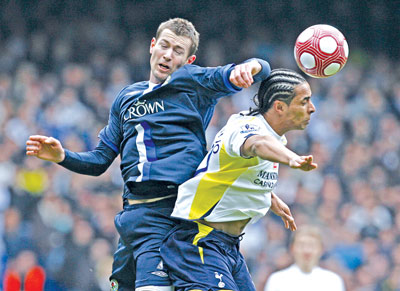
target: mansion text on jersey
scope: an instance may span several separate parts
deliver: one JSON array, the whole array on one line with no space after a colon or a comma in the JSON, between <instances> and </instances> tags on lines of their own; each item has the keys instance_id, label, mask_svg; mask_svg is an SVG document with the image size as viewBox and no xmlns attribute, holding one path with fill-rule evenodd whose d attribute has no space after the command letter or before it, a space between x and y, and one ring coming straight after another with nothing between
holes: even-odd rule
<instances>
[{"instance_id":1,"label":"mansion text on jersey","mask_svg":"<svg viewBox=\"0 0 400 291\"><path fill-rule=\"evenodd\" d=\"M152 103L145 103L148 101L144 100L142 101L138 101L134 103L132 107L128 108L127 111L124 116L124 120L141 117L145 115L150 114L156 113L160 111L165 111L164 105L164 101L156 101Z\"/></svg>"},{"instance_id":2,"label":"mansion text on jersey","mask_svg":"<svg viewBox=\"0 0 400 291\"><path fill-rule=\"evenodd\" d=\"M257 178L253 182L254 184L259 185L263 187L272 189L274 188L276 183L277 183L278 173L276 172L271 172L263 171L263 170L258 173Z\"/></svg>"}]
</instances>

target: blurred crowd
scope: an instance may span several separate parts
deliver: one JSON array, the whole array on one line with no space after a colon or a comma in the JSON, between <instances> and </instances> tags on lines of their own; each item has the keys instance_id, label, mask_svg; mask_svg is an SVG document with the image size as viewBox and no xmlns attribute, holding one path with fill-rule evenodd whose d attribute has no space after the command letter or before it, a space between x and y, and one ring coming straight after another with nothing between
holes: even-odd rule
<instances>
[{"instance_id":1,"label":"blurred crowd","mask_svg":"<svg viewBox=\"0 0 400 291\"><path fill-rule=\"evenodd\" d=\"M112 256L117 244L117 234L113 224L114 217L122 208L122 184L118 159L101 177L90 177L72 173L55 164L25 156L25 142L29 135L42 134L57 137L71 151L85 151L93 149L97 143L97 134L107 122L110 105L121 88L135 81L147 80L149 76L149 44L159 22L175 16L185 16L195 24L201 35L198 65L212 66L241 61L253 55L267 59L273 67L288 67L296 70L292 46L295 36L300 32L293 29L279 37L272 26L256 27L251 17L260 7L248 7L247 22L241 22L234 11L244 5L233 6L224 1L206 1L213 13L183 14L196 4L191 1L177 1L172 8L155 1L159 7L175 9L173 16L161 8L155 19L145 16L149 5L144 0L118 6L112 1L96 1L96 10L83 1L38 1L33 8L31 1L11 1L1 8L0 55L0 275L23 283L30 271L42 268L46 277L46 290L109 290L108 277L111 271ZM298 225L312 223L322 227L326 250L322 262L323 266L340 274L345 281L348 291L400 291L400 65L389 55L370 55L371 48L353 47L350 39L350 60L342 72L327 79L309 79L313 93L313 101L317 109L306 132L288 133L288 147L302 154L312 153L319 166L317 171L304 173L282 166L276 192L290 207ZM241 247L258 290L262 290L269 273L293 263L288 251L290 233L273 213L247 228ZM257 85L219 102L206 136L210 141L232 113L250 108ZM276 5L265 13L277 17L284 11L285 6ZM275 24L283 31L286 23L281 21ZM345 11L345 2L334 11ZM295 6L301 1L285 1ZM375 14L389 12L381 8ZM378 30L380 17L376 17Z\"/></svg>"}]
</instances>

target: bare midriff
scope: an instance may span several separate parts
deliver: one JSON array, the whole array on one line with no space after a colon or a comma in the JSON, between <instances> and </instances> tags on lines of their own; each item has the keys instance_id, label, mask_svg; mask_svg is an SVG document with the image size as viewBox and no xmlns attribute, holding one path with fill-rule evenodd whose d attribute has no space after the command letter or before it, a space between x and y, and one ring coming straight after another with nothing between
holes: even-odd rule
<instances>
[{"instance_id":1,"label":"bare midriff","mask_svg":"<svg viewBox=\"0 0 400 291\"><path fill-rule=\"evenodd\" d=\"M249 219L225 222L211 222L203 220L198 221L213 228L224 232L234 236L238 236L242 234L245 227L248 223L250 221L250 217Z\"/></svg>"}]
</instances>

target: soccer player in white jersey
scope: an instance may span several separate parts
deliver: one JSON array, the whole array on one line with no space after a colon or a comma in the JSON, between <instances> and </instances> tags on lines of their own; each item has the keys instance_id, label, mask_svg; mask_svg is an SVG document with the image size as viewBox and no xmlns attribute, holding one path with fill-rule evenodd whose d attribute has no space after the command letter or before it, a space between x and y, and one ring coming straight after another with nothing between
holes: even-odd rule
<instances>
[{"instance_id":1,"label":"soccer player in white jersey","mask_svg":"<svg viewBox=\"0 0 400 291\"><path fill-rule=\"evenodd\" d=\"M266 283L264 291L289 291L296 290L319 291L345 291L344 281L340 276L333 272L318 266L323 250L323 242L320 231L317 227L309 225L305 225L300 227L294 234L291 245L291 249L294 259L294 264L285 269L272 273Z\"/></svg>"},{"instance_id":2,"label":"soccer player in white jersey","mask_svg":"<svg viewBox=\"0 0 400 291\"><path fill-rule=\"evenodd\" d=\"M239 251L239 243L245 226L256 221L265 215L269 208L282 217L286 227L295 230L296 226L288 206L272 192L277 182L279 163L287 164L292 168L307 171L317 168L311 155L300 156L285 147L286 141L284 134L290 130L305 129L315 108L311 100L311 90L307 81L300 75L293 71L285 69L272 70L269 77L261 83L257 96L257 109L232 115L226 125L216 136L211 149L198 168L194 177L181 185L178 191L178 196L172 216L181 219L181 223L174 228L164 240L161 246L161 255L177 291L202 290L255 290L244 260Z\"/></svg>"}]
</instances>

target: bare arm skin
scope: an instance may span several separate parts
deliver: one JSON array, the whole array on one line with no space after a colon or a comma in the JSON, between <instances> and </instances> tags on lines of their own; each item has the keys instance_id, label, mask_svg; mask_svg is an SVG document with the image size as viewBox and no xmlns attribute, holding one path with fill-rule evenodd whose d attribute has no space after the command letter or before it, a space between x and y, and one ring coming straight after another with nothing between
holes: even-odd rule
<instances>
[{"instance_id":1,"label":"bare arm skin","mask_svg":"<svg viewBox=\"0 0 400 291\"><path fill-rule=\"evenodd\" d=\"M313 162L313 155L304 156L300 156L295 153L287 148L274 137L266 135L267 136L255 135L248 138L242 146L241 150L242 156L249 157L253 157L257 156L263 159L288 165L292 168L299 169L305 171L309 171L317 168L317 164Z\"/></svg>"}]
</instances>

